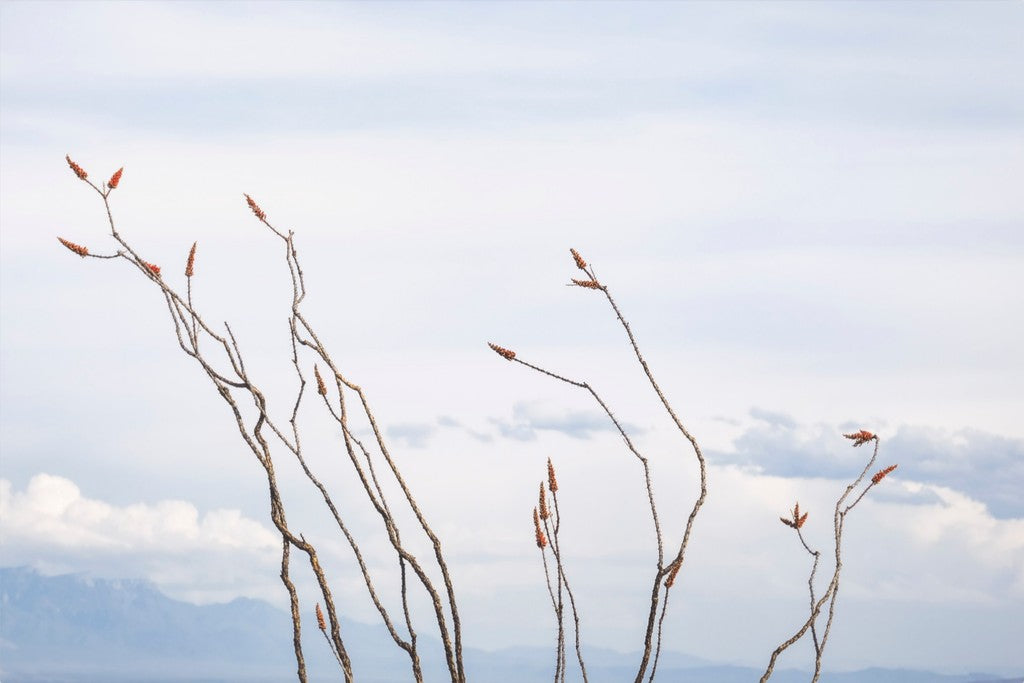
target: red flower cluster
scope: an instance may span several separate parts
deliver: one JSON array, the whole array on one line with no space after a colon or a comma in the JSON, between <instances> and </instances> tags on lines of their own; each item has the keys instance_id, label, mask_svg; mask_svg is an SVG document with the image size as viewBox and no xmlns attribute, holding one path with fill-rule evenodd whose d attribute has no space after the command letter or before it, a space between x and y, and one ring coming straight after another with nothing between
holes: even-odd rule
<instances>
[{"instance_id":1,"label":"red flower cluster","mask_svg":"<svg viewBox=\"0 0 1024 683\"><path fill-rule=\"evenodd\" d=\"M844 437L853 440L854 442L853 446L856 447L860 446L867 442L878 438L872 433L865 430L859 430L861 431L849 434L844 434Z\"/></svg>"},{"instance_id":2,"label":"red flower cluster","mask_svg":"<svg viewBox=\"0 0 1024 683\"><path fill-rule=\"evenodd\" d=\"M266 214L247 193L245 196L246 200L249 207L257 218L262 221L266 221Z\"/></svg>"},{"instance_id":3,"label":"red flower cluster","mask_svg":"<svg viewBox=\"0 0 1024 683\"><path fill-rule=\"evenodd\" d=\"M573 258L577 267L581 270L585 270L587 266L586 262L576 250L571 248L570 251Z\"/></svg>"},{"instance_id":4,"label":"red flower cluster","mask_svg":"<svg viewBox=\"0 0 1024 683\"><path fill-rule=\"evenodd\" d=\"M807 518L809 513L800 514L799 505L797 502L792 512L792 519L782 518L780 516L780 521L791 528L798 529L802 528Z\"/></svg>"},{"instance_id":5,"label":"red flower cluster","mask_svg":"<svg viewBox=\"0 0 1024 683\"><path fill-rule=\"evenodd\" d=\"M547 544L547 540L545 535L541 528L539 513L536 507L533 511L533 516L535 528L535 536L537 547L542 550Z\"/></svg>"},{"instance_id":6,"label":"red flower cluster","mask_svg":"<svg viewBox=\"0 0 1024 683\"><path fill-rule=\"evenodd\" d=\"M489 342L488 346L497 353L508 360L514 359L516 355L515 352L505 348Z\"/></svg>"},{"instance_id":7,"label":"red flower cluster","mask_svg":"<svg viewBox=\"0 0 1024 683\"><path fill-rule=\"evenodd\" d=\"M108 186L112 189L116 189L120 181L124 169L122 167L115 172L112 176L108 182Z\"/></svg>"},{"instance_id":8,"label":"red flower cluster","mask_svg":"<svg viewBox=\"0 0 1024 683\"><path fill-rule=\"evenodd\" d=\"M69 155L66 155L66 160L70 167L79 179L85 180L88 176L87 172L70 158Z\"/></svg>"},{"instance_id":9,"label":"red flower cluster","mask_svg":"<svg viewBox=\"0 0 1024 683\"><path fill-rule=\"evenodd\" d=\"M682 562L678 561L672 565L664 584L666 588L671 588L681 567Z\"/></svg>"},{"instance_id":10,"label":"red flower cluster","mask_svg":"<svg viewBox=\"0 0 1024 683\"><path fill-rule=\"evenodd\" d=\"M83 257L89 255L88 249L85 247L64 239L65 238L57 237L58 241L69 250Z\"/></svg>"},{"instance_id":11,"label":"red flower cluster","mask_svg":"<svg viewBox=\"0 0 1024 683\"><path fill-rule=\"evenodd\" d=\"M892 465L877 472L873 475L872 480L872 484L877 484L883 479L890 473L898 467L897 463Z\"/></svg>"},{"instance_id":12,"label":"red flower cluster","mask_svg":"<svg viewBox=\"0 0 1024 683\"><path fill-rule=\"evenodd\" d=\"M558 488L558 483L556 478L555 471L550 457L547 462L548 472L548 481L549 489L552 493L557 492Z\"/></svg>"}]
</instances>

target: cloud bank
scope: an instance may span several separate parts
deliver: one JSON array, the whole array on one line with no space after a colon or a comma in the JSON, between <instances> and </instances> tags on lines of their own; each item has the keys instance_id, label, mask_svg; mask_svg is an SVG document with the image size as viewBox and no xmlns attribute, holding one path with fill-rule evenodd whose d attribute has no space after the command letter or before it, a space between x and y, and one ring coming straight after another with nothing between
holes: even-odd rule
<instances>
[{"instance_id":1,"label":"cloud bank","mask_svg":"<svg viewBox=\"0 0 1024 683\"><path fill-rule=\"evenodd\" d=\"M173 500L117 506L85 496L74 481L43 473L33 476L24 490L14 490L10 481L0 478L0 530L4 546L4 564L11 565L29 564L45 572L90 571L104 577L150 578L168 593L200 603L247 595L262 597L280 553L280 540L269 528L233 509L212 509L203 514L190 502Z\"/></svg>"}]
</instances>

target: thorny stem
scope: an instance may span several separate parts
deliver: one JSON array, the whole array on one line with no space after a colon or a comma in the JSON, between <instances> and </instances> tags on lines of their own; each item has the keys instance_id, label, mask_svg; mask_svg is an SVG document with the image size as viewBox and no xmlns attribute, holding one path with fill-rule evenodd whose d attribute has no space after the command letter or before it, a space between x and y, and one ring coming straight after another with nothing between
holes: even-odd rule
<instances>
[{"instance_id":1,"label":"thorny stem","mask_svg":"<svg viewBox=\"0 0 1024 683\"><path fill-rule=\"evenodd\" d=\"M453 683L464 683L460 623L449 573L441 552L440 541L431 530L385 446L362 389L344 380L298 307L305 296L304 280L291 232L286 234L276 229L258 212L259 220L286 243L285 255L293 287L292 313L289 322L293 352L292 358L300 383L290 417L291 438L287 437L270 417L264 396L248 377L242 354L230 327L225 323L226 337L212 330L193 306L191 273L187 273L187 293L184 299L165 282L158 269L144 260L122 237L117 230L109 200L110 189L103 190L85 177L81 178L101 196L112 236L122 249L111 255L83 254L95 258L127 260L162 290L181 350L198 363L231 410L242 439L266 472L272 521L282 537L282 580L288 591L293 619L293 638L299 681L307 680L300 638L301 631L298 596L289 574L289 551L292 546L304 552L323 596L330 624L330 635L324 632L348 683L353 680L351 663L343 642L337 612L326 577L314 546L289 529L278 487L269 443L261 432L266 426L295 457L309 480L318 488L358 561L368 592L396 643L410 655L415 681L423 680L407 598L406 567L411 566L433 601ZM310 348L331 367L338 381L340 414L334 416L341 423L346 448L364 486L366 494L383 519L400 564L402 609L411 639L405 642L397 633L376 592L360 550L323 484L312 472L303 456L297 417L306 383L299 366L298 344ZM349 432L345 418L342 385L358 394L381 451L425 533L433 544L435 557L443 574L455 638L455 648L451 646L446 616L438 594L422 567L401 545L399 533L373 466L371 455ZM217 342L231 368L227 373L217 370L199 350L199 336L204 333ZM250 396L256 410L255 423L249 424L231 391L239 389ZM352 447L353 440L365 456L372 487ZM301 338L296 320L315 343Z\"/></svg>"},{"instance_id":2,"label":"thorny stem","mask_svg":"<svg viewBox=\"0 0 1024 683\"><path fill-rule=\"evenodd\" d=\"M573 280L576 285L587 288L600 290L605 296L626 333L632 348L652 388L678 430L691 446L698 462L700 481L700 492L688 517L677 552L669 562L665 563L663 537L654 496L648 459L641 455L607 405L588 383L572 380L522 360L513 354L503 356L550 377L588 391L609 417L629 449L641 463L644 471L644 479L658 546L658 559L651 592L650 605L641 661L635 679L635 683L642 683L653 649L660 652L661 624L665 615L658 619L658 608L663 588L667 592L668 588L663 586L663 581L672 567L682 565L696 518L707 497L707 471L706 462L698 443L676 414L654 377L637 343L630 326L606 286L599 282L592 267L586 265L573 250L578 266L591 278L587 282ZM658 635L657 646L653 643L656 624Z\"/></svg>"},{"instance_id":3,"label":"thorny stem","mask_svg":"<svg viewBox=\"0 0 1024 683\"><path fill-rule=\"evenodd\" d=\"M827 588L817 602L812 601L810 615L796 633L777 647L771 654L768 666L760 679L760 683L768 681L772 674L779 655L802 638L809 629L815 629L813 633L815 640L815 671L811 683L815 683L820 679L822 660L834 615L842 568L842 533L846 515L862 500L864 496L877 482L872 481L851 504L843 508L843 504L853 491L862 481L877 459L880 442L877 436L873 436L874 446L872 455L857 478L848 486L836 502L834 510L834 540L835 563L833 575ZM829 603L826 627L819 644L817 641L816 622L826 602ZM819 551L814 551L805 543L801 533L800 539L804 546L815 558L809 582L811 593L813 597L813 580L818 564Z\"/></svg>"},{"instance_id":4,"label":"thorny stem","mask_svg":"<svg viewBox=\"0 0 1024 683\"><path fill-rule=\"evenodd\" d=\"M289 594L290 606L293 628L293 645L297 661L297 675L300 683L306 683L307 677L301 643L301 622L299 602L296 589L289 576L289 561L290 545L287 539L283 539L282 550L281 579Z\"/></svg>"},{"instance_id":5,"label":"thorny stem","mask_svg":"<svg viewBox=\"0 0 1024 683\"><path fill-rule=\"evenodd\" d=\"M562 608L560 597L556 598L554 587L553 589L545 548L541 547L540 549L545 577L545 581L558 627L558 634L556 650L556 664L554 678L554 683L558 683L562 680L563 662L563 650L564 644L562 625ZM547 520L544 521L545 529L547 531Z\"/></svg>"},{"instance_id":6,"label":"thorny stem","mask_svg":"<svg viewBox=\"0 0 1024 683\"><path fill-rule=\"evenodd\" d=\"M684 426L660 388L639 348L630 326L625 319L607 287L602 285L601 289L625 331L636 356L653 389L667 412L679 431L691 445L699 465L700 483L700 493L691 510L677 554L668 566L682 565L690 538L694 522L707 497L707 473L706 462L697 440ZM657 608L658 591L663 577L669 570L663 567L659 551L659 572L655 579L651 606L645 638L645 649L635 683L641 683L651 650L651 642ZM596 282L596 278L591 267L587 272ZM658 648L660 649L660 626Z\"/></svg>"},{"instance_id":7,"label":"thorny stem","mask_svg":"<svg viewBox=\"0 0 1024 683\"><path fill-rule=\"evenodd\" d=\"M580 631L580 620L574 595L572 591L565 571L561 553L559 536L561 520L557 491L552 491L554 523L554 539L552 543L552 551L556 558L559 573L564 583L574 621L575 648L581 672L583 683L587 683L588 679L585 664L582 653Z\"/></svg>"}]
</instances>

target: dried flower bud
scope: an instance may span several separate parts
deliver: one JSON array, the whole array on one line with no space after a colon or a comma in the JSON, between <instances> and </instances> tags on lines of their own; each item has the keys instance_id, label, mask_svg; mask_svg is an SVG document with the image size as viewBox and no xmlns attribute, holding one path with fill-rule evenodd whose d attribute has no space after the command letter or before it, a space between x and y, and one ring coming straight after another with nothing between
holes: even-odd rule
<instances>
[{"instance_id":1,"label":"dried flower bud","mask_svg":"<svg viewBox=\"0 0 1024 683\"><path fill-rule=\"evenodd\" d=\"M602 286L595 280L581 280L572 278L572 283L577 286L586 288L595 289L602 289Z\"/></svg>"},{"instance_id":2,"label":"dried flower bud","mask_svg":"<svg viewBox=\"0 0 1024 683\"><path fill-rule=\"evenodd\" d=\"M676 561L671 567L668 575L666 579L664 584L666 588L671 588L681 567L682 561Z\"/></svg>"},{"instance_id":3,"label":"dried flower bud","mask_svg":"<svg viewBox=\"0 0 1024 683\"><path fill-rule=\"evenodd\" d=\"M539 549L543 549L547 544L547 539L541 527L538 510L535 507L533 511L533 516L535 528L535 534L536 544Z\"/></svg>"},{"instance_id":4,"label":"dried flower bud","mask_svg":"<svg viewBox=\"0 0 1024 683\"><path fill-rule=\"evenodd\" d=\"M545 520L549 518L549 512L546 500L546 494L543 483L541 481L539 493L539 513L540 519Z\"/></svg>"},{"instance_id":5,"label":"dried flower bud","mask_svg":"<svg viewBox=\"0 0 1024 683\"><path fill-rule=\"evenodd\" d=\"M860 446L867 442L877 438L873 433L865 430L859 430L861 431L850 434L844 434L843 436L854 441L853 447L857 447Z\"/></svg>"},{"instance_id":6,"label":"dried flower bud","mask_svg":"<svg viewBox=\"0 0 1024 683\"><path fill-rule=\"evenodd\" d=\"M248 194L244 194L249 207L257 218L262 221L266 221L266 214L256 203Z\"/></svg>"},{"instance_id":7,"label":"dried flower bud","mask_svg":"<svg viewBox=\"0 0 1024 683\"><path fill-rule=\"evenodd\" d=\"M314 365L314 373L317 384L317 389L318 393L322 396L327 396L327 388L323 379L316 365Z\"/></svg>"},{"instance_id":8,"label":"dried flower bud","mask_svg":"<svg viewBox=\"0 0 1024 683\"><path fill-rule=\"evenodd\" d=\"M318 628L323 631L326 631L326 622L319 603L317 603L315 609L317 621Z\"/></svg>"},{"instance_id":9,"label":"dried flower bud","mask_svg":"<svg viewBox=\"0 0 1024 683\"><path fill-rule=\"evenodd\" d=\"M185 271L185 276L189 278L193 276L194 272L194 264L197 245L197 242L194 242L190 250L187 260Z\"/></svg>"},{"instance_id":10,"label":"dried flower bud","mask_svg":"<svg viewBox=\"0 0 1024 683\"><path fill-rule=\"evenodd\" d=\"M505 348L492 343L488 342L488 346L497 353L508 360L514 359L516 355L515 352Z\"/></svg>"},{"instance_id":11,"label":"dried flower bud","mask_svg":"<svg viewBox=\"0 0 1024 683\"><path fill-rule=\"evenodd\" d=\"M122 166L114 173L110 179L107 184L110 189L116 189L122 176L124 168Z\"/></svg>"},{"instance_id":12,"label":"dried flower bud","mask_svg":"<svg viewBox=\"0 0 1024 683\"><path fill-rule=\"evenodd\" d=\"M552 462L549 457L547 462L548 474L548 484L549 490L553 493L558 491L558 483L555 474L555 470L553 466Z\"/></svg>"},{"instance_id":13,"label":"dried flower bud","mask_svg":"<svg viewBox=\"0 0 1024 683\"><path fill-rule=\"evenodd\" d=\"M877 472L873 475L872 480L872 484L877 484L883 479L890 473L897 468L898 464L894 464Z\"/></svg>"},{"instance_id":14,"label":"dried flower bud","mask_svg":"<svg viewBox=\"0 0 1024 683\"><path fill-rule=\"evenodd\" d=\"M780 521L786 525L792 528L796 528L795 523L788 519L780 517Z\"/></svg>"},{"instance_id":15,"label":"dried flower bud","mask_svg":"<svg viewBox=\"0 0 1024 683\"><path fill-rule=\"evenodd\" d=\"M574 260L577 267L581 270L585 270L587 266L587 263L575 249L570 248L570 252Z\"/></svg>"},{"instance_id":16,"label":"dried flower bud","mask_svg":"<svg viewBox=\"0 0 1024 683\"><path fill-rule=\"evenodd\" d=\"M69 241L63 238L57 237L59 242L68 249L82 257L89 255L88 249L85 247Z\"/></svg>"},{"instance_id":17,"label":"dried flower bud","mask_svg":"<svg viewBox=\"0 0 1024 683\"><path fill-rule=\"evenodd\" d=\"M71 159L69 155L66 155L66 160L68 164L73 171L79 179L85 180L88 176L87 172L80 166Z\"/></svg>"}]
</instances>

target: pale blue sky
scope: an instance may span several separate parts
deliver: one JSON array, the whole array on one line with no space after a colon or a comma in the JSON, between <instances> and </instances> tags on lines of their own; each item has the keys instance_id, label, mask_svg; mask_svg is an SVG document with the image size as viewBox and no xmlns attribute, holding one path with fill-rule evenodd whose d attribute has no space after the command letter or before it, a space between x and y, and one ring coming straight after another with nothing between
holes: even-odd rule
<instances>
[{"instance_id":1,"label":"pale blue sky","mask_svg":"<svg viewBox=\"0 0 1024 683\"><path fill-rule=\"evenodd\" d=\"M828 507L858 463L838 432L864 426L883 435L883 458L902 467L850 520L849 559L832 660L836 666L892 665L967 670L1024 667L1013 644L1024 604L1024 433L1024 198L1024 56L1021 3L0 3L0 268L0 447L2 451L4 564L151 578L173 595L203 602L247 595L282 601L258 469L240 448L216 396L175 348L160 298L122 264L76 259L56 244L55 235L107 250L102 208L63 164L68 153L99 179L127 167L113 204L124 234L178 283L187 247L200 240L196 295L212 320L229 319L270 388L291 390L284 323L289 292L277 247L248 215L240 193L255 195L272 220L296 231L311 293L308 305L350 374L367 388L454 556L470 642L484 647L548 642L544 593L527 518L545 457L554 457L564 480L575 576L590 618L586 641L632 650L652 548L639 499L636 510L608 510L618 484L638 477L632 462L583 397L501 361L483 343L496 340L538 363L593 382L650 453L668 518L689 509L693 471L645 388L614 319L589 293L562 286L575 273L566 249L578 248L617 295L666 391L712 458L711 498L696 530L669 646L713 659L760 663L802 615L804 557L776 520L797 498L818 522L808 533L826 543ZM341 587L357 617L371 617L354 588ZM327 534L312 506L296 508Z\"/></svg>"}]
</instances>

